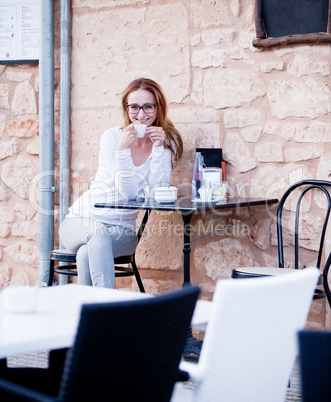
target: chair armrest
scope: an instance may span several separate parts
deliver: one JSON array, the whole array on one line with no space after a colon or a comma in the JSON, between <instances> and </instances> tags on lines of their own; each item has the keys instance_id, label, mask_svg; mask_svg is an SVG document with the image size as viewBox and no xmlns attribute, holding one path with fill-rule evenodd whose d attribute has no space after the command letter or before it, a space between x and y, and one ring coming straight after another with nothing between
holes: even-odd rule
<instances>
[{"instance_id":1,"label":"chair armrest","mask_svg":"<svg viewBox=\"0 0 331 402\"><path fill-rule=\"evenodd\" d=\"M184 382L189 380L189 373L180 369L178 369L176 382Z\"/></svg>"},{"instance_id":2,"label":"chair armrest","mask_svg":"<svg viewBox=\"0 0 331 402\"><path fill-rule=\"evenodd\" d=\"M0 379L0 400L6 401L7 400L14 400L13 397L15 397L15 400L21 400L45 402L54 402L58 399L38 392L15 383L2 379Z\"/></svg>"},{"instance_id":3,"label":"chair armrest","mask_svg":"<svg viewBox=\"0 0 331 402\"><path fill-rule=\"evenodd\" d=\"M204 371L199 363L191 363L186 361L182 361L180 364L179 369L180 371L185 372L187 373L189 377L188 379L190 379L196 382L200 382L202 380Z\"/></svg>"},{"instance_id":4,"label":"chair armrest","mask_svg":"<svg viewBox=\"0 0 331 402\"><path fill-rule=\"evenodd\" d=\"M199 300L196 303L196 304L191 322L191 324L192 328L205 331L208 323L210 319L211 312L213 307L213 301Z\"/></svg>"}]
</instances>

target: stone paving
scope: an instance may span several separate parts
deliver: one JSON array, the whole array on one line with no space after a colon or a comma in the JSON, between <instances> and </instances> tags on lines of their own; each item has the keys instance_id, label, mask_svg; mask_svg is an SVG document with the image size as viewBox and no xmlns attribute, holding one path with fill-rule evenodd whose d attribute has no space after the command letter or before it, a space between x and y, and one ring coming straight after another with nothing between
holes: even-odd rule
<instances>
[{"instance_id":1,"label":"stone paving","mask_svg":"<svg viewBox=\"0 0 331 402\"><path fill-rule=\"evenodd\" d=\"M31 353L22 355L18 355L14 357L11 357L7 359L7 363L8 367L23 367L44 368L48 368L48 352L42 352L40 353Z\"/></svg>"},{"instance_id":2,"label":"stone paving","mask_svg":"<svg viewBox=\"0 0 331 402\"><path fill-rule=\"evenodd\" d=\"M34 367L47 368L48 361L47 363L48 353L44 352L42 353L32 353L25 355L21 355L9 358L8 361L8 366L13 367ZM287 395L285 402L302 402L301 393L300 370L299 360L297 360L292 373L290 382L290 386L288 390ZM175 388L171 402L191 402L193 397L194 384L191 382L187 382L183 383L178 383ZM253 400L248 402L254 402Z\"/></svg>"}]
</instances>

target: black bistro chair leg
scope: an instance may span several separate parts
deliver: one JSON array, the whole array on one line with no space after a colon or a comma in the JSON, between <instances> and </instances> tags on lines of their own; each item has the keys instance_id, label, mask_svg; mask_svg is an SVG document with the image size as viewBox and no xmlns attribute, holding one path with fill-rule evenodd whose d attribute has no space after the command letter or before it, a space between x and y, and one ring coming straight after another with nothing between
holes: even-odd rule
<instances>
[{"instance_id":1,"label":"black bistro chair leg","mask_svg":"<svg viewBox=\"0 0 331 402\"><path fill-rule=\"evenodd\" d=\"M48 286L52 286L54 279L54 273L61 275L73 276L77 276L76 255L75 253L70 253L65 250L52 250L49 255L50 262L49 269L49 273ZM137 266L135 262L135 258L134 253L133 255L123 256L114 259L115 267L115 277L135 276L140 292L145 292L145 291ZM127 264L131 265L131 268L117 265ZM66 265L59 265L55 266L55 262L62 263Z\"/></svg>"},{"instance_id":2,"label":"black bistro chair leg","mask_svg":"<svg viewBox=\"0 0 331 402\"><path fill-rule=\"evenodd\" d=\"M135 256L133 254L133 260L131 264L134 272L135 276L140 292L146 293L139 273L135 260Z\"/></svg>"}]
</instances>

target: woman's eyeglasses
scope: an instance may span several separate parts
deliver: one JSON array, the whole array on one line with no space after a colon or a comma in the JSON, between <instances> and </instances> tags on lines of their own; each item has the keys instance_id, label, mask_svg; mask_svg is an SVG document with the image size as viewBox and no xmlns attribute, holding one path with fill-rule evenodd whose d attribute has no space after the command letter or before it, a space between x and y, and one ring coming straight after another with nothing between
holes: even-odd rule
<instances>
[{"instance_id":1,"label":"woman's eyeglasses","mask_svg":"<svg viewBox=\"0 0 331 402\"><path fill-rule=\"evenodd\" d=\"M141 109L147 114L153 114L155 111L156 105L154 104L145 104L142 106L140 106L136 104L126 105L129 114L137 114L139 113Z\"/></svg>"}]
</instances>

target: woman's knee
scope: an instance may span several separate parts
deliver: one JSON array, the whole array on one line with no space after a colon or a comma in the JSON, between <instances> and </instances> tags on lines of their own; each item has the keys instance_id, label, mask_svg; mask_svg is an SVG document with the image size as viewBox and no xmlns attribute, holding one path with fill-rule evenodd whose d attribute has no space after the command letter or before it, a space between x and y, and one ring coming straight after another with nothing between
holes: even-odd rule
<instances>
[{"instance_id":1,"label":"woman's knee","mask_svg":"<svg viewBox=\"0 0 331 402\"><path fill-rule=\"evenodd\" d=\"M137 237L135 232L127 230L123 228L111 225L107 228L105 224L105 230L101 231L101 230L89 235L87 241L87 245L88 253L95 254L107 255L108 258L112 256L117 257L122 255L126 255L133 254L135 250L137 243Z\"/></svg>"},{"instance_id":2,"label":"woman's knee","mask_svg":"<svg viewBox=\"0 0 331 402\"><path fill-rule=\"evenodd\" d=\"M76 258L78 266L79 265L84 265L88 264L88 252L86 244L84 245L83 245L78 249Z\"/></svg>"},{"instance_id":3,"label":"woman's knee","mask_svg":"<svg viewBox=\"0 0 331 402\"><path fill-rule=\"evenodd\" d=\"M60 226L59 231L60 240L66 249L71 252L76 253L81 246L86 243L86 239L88 234L88 227L84 227L84 221L82 218L70 217L65 219Z\"/></svg>"},{"instance_id":4,"label":"woman's knee","mask_svg":"<svg viewBox=\"0 0 331 402\"><path fill-rule=\"evenodd\" d=\"M78 249L76 258L78 275L78 284L92 286L92 282L91 278L89 260L87 246L88 245L84 244Z\"/></svg>"}]
</instances>

